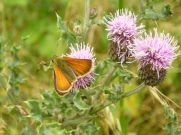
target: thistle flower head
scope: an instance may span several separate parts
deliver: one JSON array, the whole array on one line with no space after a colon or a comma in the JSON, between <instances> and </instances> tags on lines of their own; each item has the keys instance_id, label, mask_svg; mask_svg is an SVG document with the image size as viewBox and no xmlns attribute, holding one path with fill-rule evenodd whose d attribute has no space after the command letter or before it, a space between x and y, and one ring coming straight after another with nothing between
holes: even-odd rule
<instances>
[{"instance_id":1,"label":"thistle flower head","mask_svg":"<svg viewBox=\"0 0 181 135\"><path fill-rule=\"evenodd\" d=\"M144 26L142 25L137 26L137 18L134 14L133 12L126 10L128 9L123 10L123 9L121 10L117 10L114 16L111 13L110 17L104 18L106 26L107 26L108 35L107 35L109 40L111 41L109 48L109 54L112 59L113 60L118 62L122 64L131 60L131 54L128 47L132 42L133 44L134 39L138 37L144 30Z\"/></svg>"},{"instance_id":2,"label":"thistle flower head","mask_svg":"<svg viewBox=\"0 0 181 135\"><path fill-rule=\"evenodd\" d=\"M112 13L110 17L104 18L106 26L107 26L108 35L108 39L117 44L120 45L124 46L130 43L131 42L133 42L134 38L135 38L143 32L144 25L137 26L137 18L134 14L133 12L126 10L128 9L117 10L114 16Z\"/></svg>"},{"instance_id":3,"label":"thistle flower head","mask_svg":"<svg viewBox=\"0 0 181 135\"><path fill-rule=\"evenodd\" d=\"M91 47L87 44L82 43L80 44L76 44L75 46L71 46L70 49L70 54L66 55L73 58L85 59L89 59L92 60L92 64L93 62L92 66L94 66L91 68L94 69L95 63L95 56L93 52L93 48ZM95 75L93 71L93 70L91 72L84 76L77 79L77 80L74 84L74 88L84 88L90 85L92 82L94 78L94 74Z\"/></svg>"},{"instance_id":4,"label":"thistle flower head","mask_svg":"<svg viewBox=\"0 0 181 135\"><path fill-rule=\"evenodd\" d=\"M169 35L162 32L161 34L158 34L157 29L154 29L154 33L145 34L145 37L143 37L139 39L135 39L132 50L133 52L133 56L140 62L140 66L143 67L147 65L150 65L152 70L156 70L159 74L159 71L163 69L167 69L171 64L172 62L176 57L177 56L176 51L178 47L177 46L177 42L173 40L175 39Z\"/></svg>"}]
</instances>

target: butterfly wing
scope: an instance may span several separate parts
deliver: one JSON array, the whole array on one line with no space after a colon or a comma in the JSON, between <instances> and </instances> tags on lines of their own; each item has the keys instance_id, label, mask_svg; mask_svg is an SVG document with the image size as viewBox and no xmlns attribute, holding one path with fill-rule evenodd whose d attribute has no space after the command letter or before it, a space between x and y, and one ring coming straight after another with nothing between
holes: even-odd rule
<instances>
[{"instance_id":1,"label":"butterfly wing","mask_svg":"<svg viewBox=\"0 0 181 135\"><path fill-rule=\"evenodd\" d=\"M54 65L54 83L56 91L61 95L65 94L65 93L69 92L72 87L72 84L71 83L63 73L60 68L56 65Z\"/></svg>"},{"instance_id":2,"label":"butterfly wing","mask_svg":"<svg viewBox=\"0 0 181 135\"><path fill-rule=\"evenodd\" d=\"M80 59L67 57L63 57L63 58L73 70L78 77L81 76L85 75L90 72L90 71L92 67L92 60L88 59Z\"/></svg>"}]
</instances>

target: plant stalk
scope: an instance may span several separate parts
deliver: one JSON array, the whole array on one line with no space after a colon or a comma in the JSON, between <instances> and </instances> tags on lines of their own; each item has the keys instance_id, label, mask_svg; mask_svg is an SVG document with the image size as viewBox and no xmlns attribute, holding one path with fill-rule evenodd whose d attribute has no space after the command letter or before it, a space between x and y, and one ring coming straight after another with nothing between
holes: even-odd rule
<instances>
[{"instance_id":1,"label":"plant stalk","mask_svg":"<svg viewBox=\"0 0 181 135\"><path fill-rule=\"evenodd\" d=\"M123 98L130 96L141 91L145 86L144 82L143 84L142 82L139 86L134 89L127 92L122 95Z\"/></svg>"},{"instance_id":2,"label":"plant stalk","mask_svg":"<svg viewBox=\"0 0 181 135\"><path fill-rule=\"evenodd\" d=\"M84 6L84 19L83 32L83 40L86 41L88 33L89 21L90 7L90 0L83 0L85 1Z\"/></svg>"},{"instance_id":3,"label":"plant stalk","mask_svg":"<svg viewBox=\"0 0 181 135\"><path fill-rule=\"evenodd\" d=\"M120 96L119 100L124 99L122 98L128 97L132 95L140 92L145 86L145 84L143 83L141 84L137 87L136 88L125 93ZM111 105L112 104L114 103L111 102L107 103L104 105L99 107L101 108L99 108L95 111L91 114L93 114L96 113L105 108ZM118 100L117 99L117 101L118 101Z\"/></svg>"},{"instance_id":4,"label":"plant stalk","mask_svg":"<svg viewBox=\"0 0 181 135\"><path fill-rule=\"evenodd\" d=\"M107 75L106 77L102 83L100 87L101 89L100 88L95 97L95 99L98 99L101 95L103 91L102 90L101 91L102 87L107 86L110 84L112 77L113 73L116 71L117 67L116 64L110 71Z\"/></svg>"},{"instance_id":5,"label":"plant stalk","mask_svg":"<svg viewBox=\"0 0 181 135\"><path fill-rule=\"evenodd\" d=\"M106 77L102 84L102 86L108 86L110 84L112 77L113 73L116 71L117 67L117 65L115 65L110 71Z\"/></svg>"}]
</instances>

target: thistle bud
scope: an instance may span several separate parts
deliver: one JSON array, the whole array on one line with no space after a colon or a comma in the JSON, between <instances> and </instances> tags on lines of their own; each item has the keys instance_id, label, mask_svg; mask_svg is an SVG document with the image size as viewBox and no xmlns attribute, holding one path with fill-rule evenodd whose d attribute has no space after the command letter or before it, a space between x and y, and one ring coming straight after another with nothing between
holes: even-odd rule
<instances>
[{"instance_id":1,"label":"thistle bud","mask_svg":"<svg viewBox=\"0 0 181 135\"><path fill-rule=\"evenodd\" d=\"M95 8L91 8L90 11L90 19L94 19L97 15L97 9Z\"/></svg>"},{"instance_id":2,"label":"thistle bud","mask_svg":"<svg viewBox=\"0 0 181 135\"><path fill-rule=\"evenodd\" d=\"M73 31L78 35L80 35L82 32L80 25L76 25L73 27Z\"/></svg>"}]
</instances>

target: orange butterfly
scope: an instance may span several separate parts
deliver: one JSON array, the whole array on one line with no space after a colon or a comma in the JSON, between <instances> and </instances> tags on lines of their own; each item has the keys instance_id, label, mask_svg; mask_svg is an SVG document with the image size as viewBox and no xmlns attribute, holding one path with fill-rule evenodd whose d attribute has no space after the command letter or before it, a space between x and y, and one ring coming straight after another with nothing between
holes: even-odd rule
<instances>
[{"instance_id":1,"label":"orange butterfly","mask_svg":"<svg viewBox=\"0 0 181 135\"><path fill-rule=\"evenodd\" d=\"M73 86L73 85L78 78L86 75L91 71L92 67L92 60L88 59L80 59L68 57L58 57L53 60L54 66L54 82L55 88L58 93L58 94L63 95L69 92Z\"/></svg>"}]
</instances>

